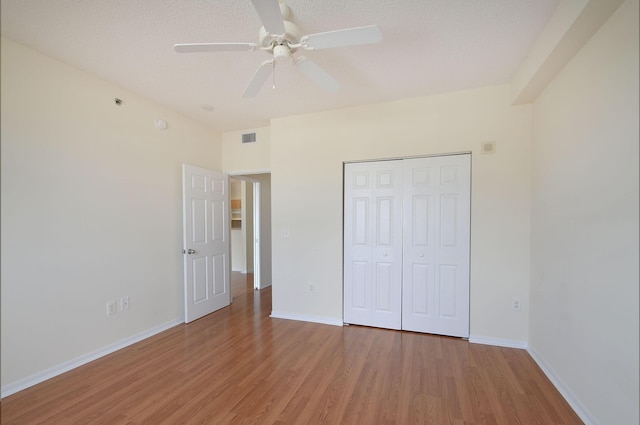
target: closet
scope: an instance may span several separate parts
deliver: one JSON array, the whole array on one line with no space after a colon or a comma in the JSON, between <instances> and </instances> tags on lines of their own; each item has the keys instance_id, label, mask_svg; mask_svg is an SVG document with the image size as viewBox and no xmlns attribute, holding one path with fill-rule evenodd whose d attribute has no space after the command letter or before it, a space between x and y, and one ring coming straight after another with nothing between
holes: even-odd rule
<instances>
[{"instance_id":1,"label":"closet","mask_svg":"<svg viewBox=\"0 0 640 425\"><path fill-rule=\"evenodd\" d=\"M344 164L344 323L463 337L469 337L469 286L471 154L452 155Z\"/></svg>"}]
</instances>

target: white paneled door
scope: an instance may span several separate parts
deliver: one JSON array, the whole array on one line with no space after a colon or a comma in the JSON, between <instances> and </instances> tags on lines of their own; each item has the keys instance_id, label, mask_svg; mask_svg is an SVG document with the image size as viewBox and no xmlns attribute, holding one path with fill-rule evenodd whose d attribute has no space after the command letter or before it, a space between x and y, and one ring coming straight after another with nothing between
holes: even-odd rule
<instances>
[{"instance_id":1,"label":"white paneled door","mask_svg":"<svg viewBox=\"0 0 640 425\"><path fill-rule=\"evenodd\" d=\"M398 161L375 162L346 164L345 171L344 279L345 283L344 304L344 321L348 323L395 329L400 329L401 325L402 241L402 163Z\"/></svg>"},{"instance_id":2,"label":"white paneled door","mask_svg":"<svg viewBox=\"0 0 640 425\"><path fill-rule=\"evenodd\" d=\"M346 323L465 337L469 336L470 168L470 155L447 156L345 164L344 232L344 319Z\"/></svg>"},{"instance_id":3,"label":"white paneled door","mask_svg":"<svg viewBox=\"0 0 640 425\"><path fill-rule=\"evenodd\" d=\"M469 285L470 221L470 154L445 156L403 160L404 175L403 196L403 289L402 328L407 330L462 337L469 337Z\"/></svg>"},{"instance_id":4,"label":"white paneled door","mask_svg":"<svg viewBox=\"0 0 640 425\"><path fill-rule=\"evenodd\" d=\"M229 182L226 174L183 164L183 241L185 304L185 323L190 322L226 306L231 303L230 282L230 268L229 197Z\"/></svg>"}]
</instances>

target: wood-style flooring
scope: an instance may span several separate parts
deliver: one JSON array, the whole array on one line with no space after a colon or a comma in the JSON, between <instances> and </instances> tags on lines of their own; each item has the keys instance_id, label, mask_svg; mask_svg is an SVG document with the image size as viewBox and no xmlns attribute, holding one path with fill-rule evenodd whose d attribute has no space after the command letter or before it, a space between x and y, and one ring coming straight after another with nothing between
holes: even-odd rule
<instances>
[{"instance_id":1,"label":"wood-style flooring","mask_svg":"<svg viewBox=\"0 0 640 425\"><path fill-rule=\"evenodd\" d=\"M469 343L460 339L355 326L341 327L271 318L271 288L253 292L251 276L234 273L234 301L231 306L187 325L181 325L4 399L1 403L1 424L129 424L287 424L453 424L457 425L502 424L582 424L580 420L525 351Z\"/></svg>"}]
</instances>

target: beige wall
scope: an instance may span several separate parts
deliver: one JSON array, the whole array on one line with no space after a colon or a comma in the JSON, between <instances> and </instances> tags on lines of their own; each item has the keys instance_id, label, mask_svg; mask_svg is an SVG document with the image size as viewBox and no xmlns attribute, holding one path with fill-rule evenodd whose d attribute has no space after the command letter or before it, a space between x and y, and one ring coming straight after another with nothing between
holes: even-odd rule
<instances>
[{"instance_id":1,"label":"beige wall","mask_svg":"<svg viewBox=\"0 0 640 425\"><path fill-rule=\"evenodd\" d=\"M212 169L221 169L221 135L119 87L4 39L1 46L1 240L2 244L1 303L2 387L91 353L108 345L183 318L181 167L183 162ZM105 302L130 296L130 310L107 317ZM154 128L156 117L169 122L166 132ZM114 105L115 96L124 99L123 106Z\"/></svg>"},{"instance_id":2,"label":"beige wall","mask_svg":"<svg viewBox=\"0 0 640 425\"><path fill-rule=\"evenodd\" d=\"M639 422L638 400L639 324L638 220L639 214L639 139L638 124L639 62L638 1L627 1L623 5L544 91L534 105L532 249L530 348L546 365L559 384L578 402L576 406L592 424L630 424Z\"/></svg>"},{"instance_id":3,"label":"beige wall","mask_svg":"<svg viewBox=\"0 0 640 425\"><path fill-rule=\"evenodd\" d=\"M270 157L271 153L270 132L270 127L261 127L261 128L238 131L227 132L222 134L222 149L224 161L223 166L224 173L239 174L252 174L270 171ZM242 134L256 132L256 143L241 143Z\"/></svg>"},{"instance_id":4,"label":"beige wall","mask_svg":"<svg viewBox=\"0 0 640 425\"><path fill-rule=\"evenodd\" d=\"M262 289L272 284L272 230L271 207L271 174L261 174L249 175L249 177L256 179L260 181L260 224L261 228L260 241L260 248L261 252L260 265L261 272L260 283Z\"/></svg>"},{"instance_id":5,"label":"beige wall","mask_svg":"<svg viewBox=\"0 0 640 425\"><path fill-rule=\"evenodd\" d=\"M528 338L529 252L530 200L531 106L511 107L509 85L271 120L271 147L273 240L273 311L281 316L307 316L335 321L342 321L342 236L343 162L348 161L472 151L471 336L525 342ZM482 141L496 141L498 151L492 155L480 155ZM511 307L514 296L522 301L522 311L514 311ZM282 238L282 231L289 233L289 238ZM309 291L309 284L314 284L314 292Z\"/></svg>"}]
</instances>

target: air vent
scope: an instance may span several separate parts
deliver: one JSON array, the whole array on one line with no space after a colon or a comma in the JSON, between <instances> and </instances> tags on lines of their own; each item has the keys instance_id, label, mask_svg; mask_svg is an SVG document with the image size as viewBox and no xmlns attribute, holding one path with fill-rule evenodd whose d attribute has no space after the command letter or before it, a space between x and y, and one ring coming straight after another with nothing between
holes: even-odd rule
<instances>
[{"instance_id":1,"label":"air vent","mask_svg":"<svg viewBox=\"0 0 640 425\"><path fill-rule=\"evenodd\" d=\"M256 142L256 133L254 132L255 133L250 133L242 134L242 143L252 143Z\"/></svg>"}]
</instances>

